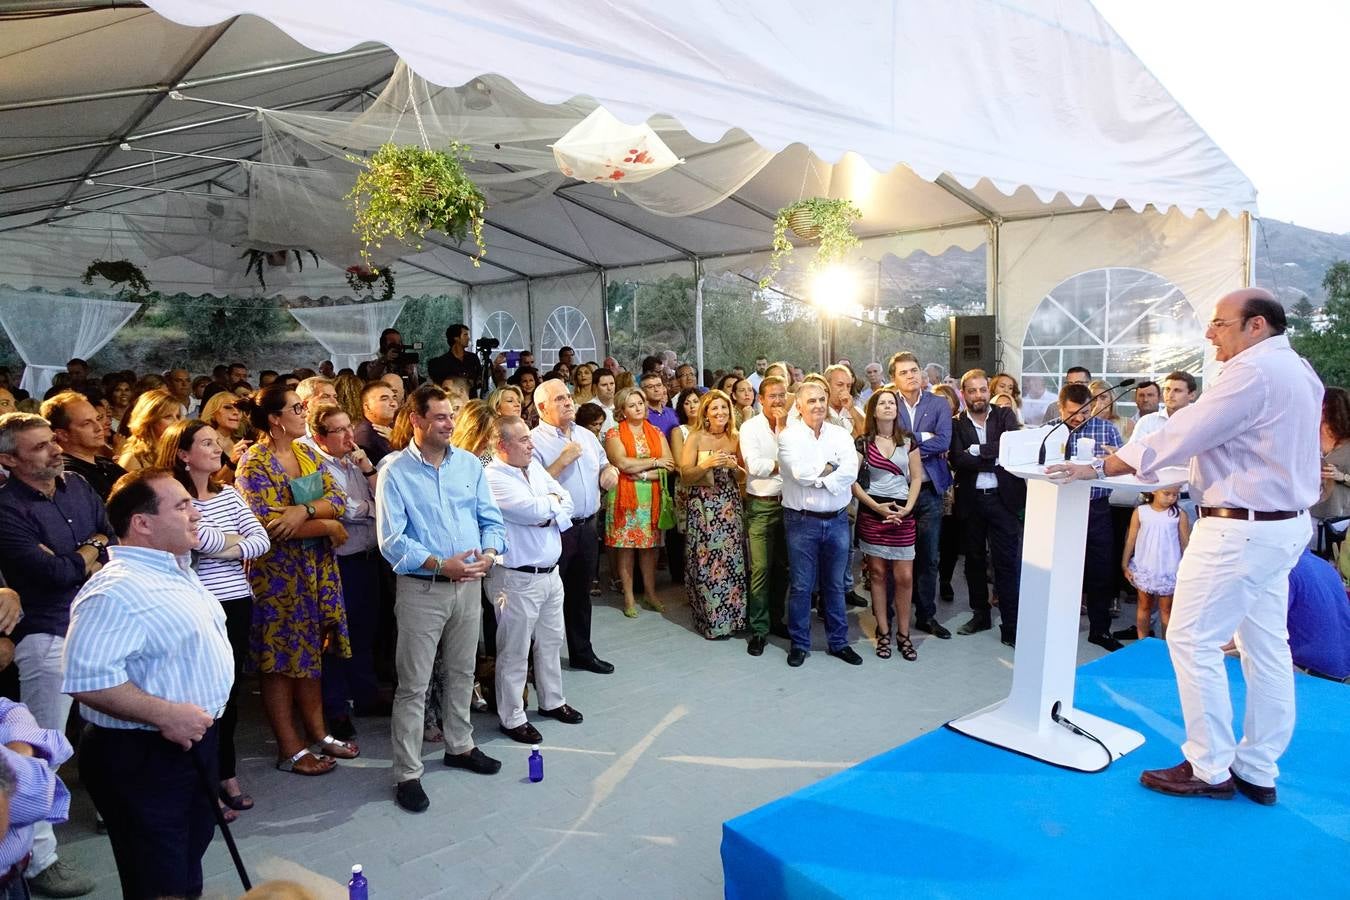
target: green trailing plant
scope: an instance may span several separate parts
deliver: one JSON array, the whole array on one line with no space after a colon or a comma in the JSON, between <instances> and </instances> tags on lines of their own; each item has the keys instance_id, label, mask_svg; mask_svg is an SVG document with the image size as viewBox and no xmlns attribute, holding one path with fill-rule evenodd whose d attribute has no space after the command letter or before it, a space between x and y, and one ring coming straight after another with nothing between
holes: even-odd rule
<instances>
[{"instance_id":1,"label":"green trailing plant","mask_svg":"<svg viewBox=\"0 0 1350 900\"><path fill-rule=\"evenodd\" d=\"M392 267L388 266L378 269L357 265L346 268L346 279L349 286L358 297L364 294L381 301L387 301L393 298L395 287L395 279ZM379 296L375 298L375 287L376 283L382 283L383 287Z\"/></svg>"},{"instance_id":2,"label":"green trailing plant","mask_svg":"<svg viewBox=\"0 0 1350 900\"><path fill-rule=\"evenodd\" d=\"M150 283L140 268L126 259L111 261L96 259L86 269L81 279L83 284L92 285L94 277L100 277L108 281L111 287L115 289L119 297L125 299L138 299L150 291Z\"/></svg>"},{"instance_id":3,"label":"green trailing plant","mask_svg":"<svg viewBox=\"0 0 1350 900\"><path fill-rule=\"evenodd\" d=\"M346 197L354 213L353 230L363 241L361 256L366 265L374 269L372 250L381 250L384 239L411 240L421 249L420 241L431 230L440 231L458 242L471 237L478 248L472 262L476 265L486 251L483 240L485 197L463 168L463 162L472 160L464 146L454 141L447 150L433 150L415 146L383 145L370 158L348 157L362 168L351 191Z\"/></svg>"},{"instance_id":4,"label":"green trailing plant","mask_svg":"<svg viewBox=\"0 0 1350 900\"><path fill-rule=\"evenodd\" d=\"M795 247L786 234L791 231L803 240L818 241L817 253L809 268L813 271L843 259L848 252L860 243L852 228L863 214L850 200L815 197L798 201L779 210L774 223L772 251L766 272L759 282L761 288L768 288Z\"/></svg>"},{"instance_id":5,"label":"green trailing plant","mask_svg":"<svg viewBox=\"0 0 1350 900\"><path fill-rule=\"evenodd\" d=\"M298 249L275 251L265 251L252 248L246 250L239 258L247 260L246 274L255 273L261 287L266 290L265 275L264 271L266 266L280 267L285 265L289 255L294 254L299 270L303 272L303 254L308 253L312 258L317 267L319 261L316 253L308 249Z\"/></svg>"}]
</instances>

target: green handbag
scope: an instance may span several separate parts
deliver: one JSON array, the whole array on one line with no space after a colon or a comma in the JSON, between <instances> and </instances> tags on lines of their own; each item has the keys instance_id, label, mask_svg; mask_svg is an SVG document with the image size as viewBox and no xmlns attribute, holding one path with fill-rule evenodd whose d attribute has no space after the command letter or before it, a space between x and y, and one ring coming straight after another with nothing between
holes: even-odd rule
<instances>
[{"instance_id":1,"label":"green handbag","mask_svg":"<svg viewBox=\"0 0 1350 900\"><path fill-rule=\"evenodd\" d=\"M662 532L670 530L676 527L675 502L668 484L668 472L664 469L660 469L660 510L657 528Z\"/></svg>"}]
</instances>

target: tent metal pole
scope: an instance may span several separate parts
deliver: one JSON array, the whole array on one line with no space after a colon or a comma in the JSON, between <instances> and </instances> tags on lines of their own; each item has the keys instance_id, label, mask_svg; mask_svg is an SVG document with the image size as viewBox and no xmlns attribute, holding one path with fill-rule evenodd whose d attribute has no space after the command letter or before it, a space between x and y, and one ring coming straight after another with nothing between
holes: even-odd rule
<instances>
[{"instance_id":1,"label":"tent metal pole","mask_svg":"<svg viewBox=\"0 0 1350 900\"><path fill-rule=\"evenodd\" d=\"M695 350L697 377L701 380L703 376L704 364L704 332L703 323L704 301L704 275L702 261L695 256L694 262L695 294Z\"/></svg>"},{"instance_id":2,"label":"tent metal pole","mask_svg":"<svg viewBox=\"0 0 1350 900\"><path fill-rule=\"evenodd\" d=\"M467 324L471 331L471 337L477 334L474 323L473 312L473 285L468 283L465 287L462 302L462 309L463 321Z\"/></svg>"},{"instance_id":3,"label":"tent metal pole","mask_svg":"<svg viewBox=\"0 0 1350 900\"><path fill-rule=\"evenodd\" d=\"M529 343L529 347L533 353L536 347L536 338L534 332L534 325L532 289L531 279L525 278L526 296L526 309L527 331ZM542 360L542 351L539 356L541 362Z\"/></svg>"},{"instance_id":4,"label":"tent metal pole","mask_svg":"<svg viewBox=\"0 0 1350 900\"><path fill-rule=\"evenodd\" d=\"M1250 212L1241 213L1243 248L1242 281L1242 287L1251 287L1253 283L1253 276L1255 269L1254 253L1255 245L1252 238L1253 218Z\"/></svg>"},{"instance_id":5,"label":"tent metal pole","mask_svg":"<svg viewBox=\"0 0 1350 900\"><path fill-rule=\"evenodd\" d=\"M145 3L134 0L6 0L2 11L7 14L85 12L85 11L146 9Z\"/></svg>"},{"instance_id":6,"label":"tent metal pole","mask_svg":"<svg viewBox=\"0 0 1350 900\"><path fill-rule=\"evenodd\" d=\"M603 353L601 359L610 356L610 328L608 304L608 274L606 269L601 268L599 272L600 279L601 310L603 337Z\"/></svg>"},{"instance_id":7,"label":"tent metal pole","mask_svg":"<svg viewBox=\"0 0 1350 900\"><path fill-rule=\"evenodd\" d=\"M880 293L881 265L878 260L875 271L873 298L873 313L870 340L870 361L878 361L877 353L878 325L880 314Z\"/></svg>"},{"instance_id":8,"label":"tent metal pole","mask_svg":"<svg viewBox=\"0 0 1350 900\"><path fill-rule=\"evenodd\" d=\"M471 259L479 259L476 255L429 234L423 238L426 242ZM501 263L493 262L485 257L480 259L480 264L487 265L499 269L519 278L527 279L531 276L524 272L505 265Z\"/></svg>"},{"instance_id":9,"label":"tent metal pole","mask_svg":"<svg viewBox=\"0 0 1350 900\"><path fill-rule=\"evenodd\" d=\"M537 238L532 237L515 229L500 224L490 219L483 220L487 226L547 250L558 255L563 256L597 271L602 271L600 264L596 261L590 260L575 254Z\"/></svg>"}]
</instances>

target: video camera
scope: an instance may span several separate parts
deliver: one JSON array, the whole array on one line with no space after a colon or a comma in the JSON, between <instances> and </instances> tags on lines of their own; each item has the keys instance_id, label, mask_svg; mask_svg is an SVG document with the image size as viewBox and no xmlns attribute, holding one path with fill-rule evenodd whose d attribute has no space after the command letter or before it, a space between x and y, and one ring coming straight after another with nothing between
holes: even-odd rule
<instances>
[{"instance_id":1,"label":"video camera","mask_svg":"<svg viewBox=\"0 0 1350 900\"><path fill-rule=\"evenodd\" d=\"M500 340L493 337L482 337L477 340L475 347L479 354L489 353L500 346Z\"/></svg>"}]
</instances>

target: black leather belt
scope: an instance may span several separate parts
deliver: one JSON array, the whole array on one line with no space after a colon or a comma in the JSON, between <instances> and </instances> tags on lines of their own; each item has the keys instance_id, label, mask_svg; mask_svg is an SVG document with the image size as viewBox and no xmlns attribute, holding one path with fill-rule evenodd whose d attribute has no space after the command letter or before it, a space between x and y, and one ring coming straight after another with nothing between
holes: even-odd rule
<instances>
[{"instance_id":1,"label":"black leather belt","mask_svg":"<svg viewBox=\"0 0 1350 900\"><path fill-rule=\"evenodd\" d=\"M557 568L557 563L547 567L519 566L521 567L508 567L510 570L530 574L549 574Z\"/></svg>"},{"instance_id":2,"label":"black leather belt","mask_svg":"<svg viewBox=\"0 0 1350 900\"><path fill-rule=\"evenodd\" d=\"M1304 510L1296 511L1268 511L1250 510L1243 508L1209 507L1198 507L1199 517L1212 517L1256 521L1273 521L1293 519L1303 514Z\"/></svg>"},{"instance_id":3,"label":"black leather belt","mask_svg":"<svg viewBox=\"0 0 1350 900\"><path fill-rule=\"evenodd\" d=\"M778 504L781 504L781 496L764 496L747 494L745 499L755 501Z\"/></svg>"},{"instance_id":4,"label":"black leather belt","mask_svg":"<svg viewBox=\"0 0 1350 900\"><path fill-rule=\"evenodd\" d=\"M593 513L587 516L576 518L572 518L571 521L573 525L583 525L591 521L597 517L597 513Z\"/></svg>"},{"instance_id":5,"label":"black leather belt","mask_svg":"<svg viewBox=\"0 0 1350 900\"><path fill-rule=\"evenodd\" d=\"M997 494L1000 490L996 487L992 488L975 488L975 493L981 495L988 495Z\"/></svg>"},{"instance_id":6,"label":"black leather belt","mask_svg":"<svg viewBox=\"0 0 1350 900\"><path fill-rule=\"evenodd\" d=\"M412 578L417 580L430 582L438 580L437 577L430 574L408 573L401 573L406 577ZM444 581L449 580L443 576L438 579Z\"/></svg>"},{"instance_id":7,"label":"black leather belt","mask_svg":"<svg viewBox=\"0 0 1350 900\"><path fill-rule=\"evenodd\" d=\"M809 517L825 520L837 518L840 514L846 512L847 506L838 510L831 512L823 512L801 509L803 510L791 510L797 512Z\"/></svg>"}]
</instances>

